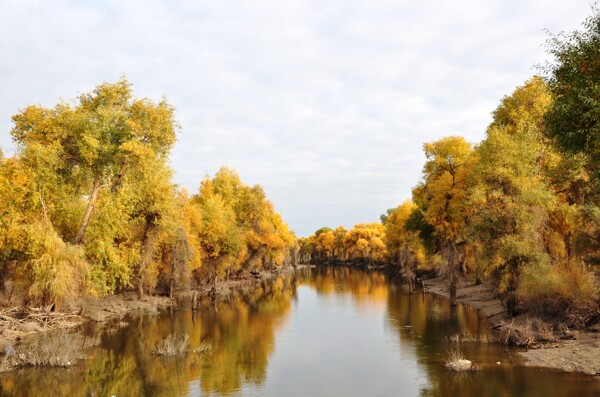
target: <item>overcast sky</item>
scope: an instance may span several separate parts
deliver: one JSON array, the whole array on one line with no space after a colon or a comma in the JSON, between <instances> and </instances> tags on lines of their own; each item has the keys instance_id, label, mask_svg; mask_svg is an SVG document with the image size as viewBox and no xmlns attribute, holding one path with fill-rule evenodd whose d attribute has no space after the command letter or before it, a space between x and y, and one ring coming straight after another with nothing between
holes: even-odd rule
<instances>
[{"instance_id":1,"label":"overcast sky","mask_svg":"<svg viewBox=\"0 0 600 397\"><path fill-rule=\"evenodd\" d=\"M554 33L579 29L584 19L592 13L589 0L430 1L378 0L297 1L293 0L211 1L100 1L0 0L0 145L8 155L15 152L8 133L12 127L10 116L30 103L52 107L60 98L70 99L104 81L115 82L123 73L134 86L134 96L158 99L164 94L175 108L182 128L171 157L176 182L195 192L203 175L215 173L222 164L235 168L247 184L261 184L278 210L298 236L305 236L324 225L351 227L354 223L377 221L381 213L410 197L411 189L419 180L423 163L422 144L449 135L461 135L473 142L479 142L500 99L537 72L534 66L550 59L545 50L546 28Z\"/></svg>"}]
</instances>

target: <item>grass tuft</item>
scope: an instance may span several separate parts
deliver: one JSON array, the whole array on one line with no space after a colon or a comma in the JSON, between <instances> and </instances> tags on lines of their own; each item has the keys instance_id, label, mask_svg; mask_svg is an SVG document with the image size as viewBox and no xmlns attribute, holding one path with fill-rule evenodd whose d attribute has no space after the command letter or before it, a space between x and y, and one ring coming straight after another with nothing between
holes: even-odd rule
<instances>
[{"instance_id":1,"label":"grass tuft","mask_svg":"<svg viewBox=\"0 0 600 397\"><path fill-rule=\"evenodd\" d=\"M463 357L459 350L451 350L447 359L446 358L445 366L450 370L458 373L478 371L480 368L477 364Z\"/></svg>"},{"instance_id":2,"label":"grass tuft","mask_svg":"<svg viewBox=\"0 0 600 397\"><path fill-rule=\"evenodd\" d=\"M5 350L5 354L0 363L0 372L6 372L21 367L33 366L58 367L69 367L86 358L88 350L92 347L98 345L100 341L98 337L90 337L77 333L61 332L50 333L38 338L33 339L16 346L9 345Z\"/></svg>"},{"instance_id":3,"label":"grass tuft","mask_svg":"<svg viewBox=\"0 0 600 397\"><path fill-rule=\"evenodd\" d=\"M186 353L198 353L207 351L211 349L211 345L205 341L201 343L200 347L192 350L189 342L189 338L187 334L175 334L170 335L161 341L154 349L153 354L165 356L174 356Z\"/></svg>"}]
</instances>

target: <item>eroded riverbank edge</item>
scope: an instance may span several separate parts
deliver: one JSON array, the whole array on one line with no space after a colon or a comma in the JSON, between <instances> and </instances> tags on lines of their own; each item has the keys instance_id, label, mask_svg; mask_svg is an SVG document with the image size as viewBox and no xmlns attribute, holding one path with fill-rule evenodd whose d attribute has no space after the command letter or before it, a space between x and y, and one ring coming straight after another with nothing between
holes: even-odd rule
<instances>
[{"instance_id":1,"label":"eroded riverbank edge","mask_svg":"<svg viewBox=\"0 0 600 397\"><path fill-rule=\"evenodd\" d=\"M0 355L6 351L7 346L16 345L26 339L38 337L53 331L74 329L89 323L95 323L105 325L131 314L144 314L157 315L164 310L177 306L180 301L191 300L195 291L198 297L207 296L213 288L212 284L202 286L196 289L175 292L173 300L169 296L145 295L140 298L134 291L101 297L82 297L65 303L59 312L53 312L39 309L14 306L2 308L0 312L9 313L13 311L20 314L24 311L34 315L23 318L0 315ZM257 288L263 282L284 275L292 275L296 270L293 266L273 271L262 271L255 275L245 274L242 278L219 281L214 291L214 295L216 299L226 298L236 291Z\"/></svg>"},{"instance_id":2,"label":"eroded riverbank edge","mask_svg":"<svg viewBox=\"0 0 600 397\"><path fill-rule=\"evenodd\" d=\"M600 376L600 333L600 329L582 330L574 332L576 339L562 340L545 343L538 343L526 350L518 352L526 366L551 368L571 372L583 373L589 375ZM457 301L478 309L484 318L488 321L492 328L499 330L504 335L510 337L514 324L526 320L526 314L511 319L502 303L495 295L492 288L485 284L476 285L465 280L461 280L458 285L457 292ZM436 277L422 280L427 292L449 298L447 281L440 277Z\"/></svg>"}]
</instances>

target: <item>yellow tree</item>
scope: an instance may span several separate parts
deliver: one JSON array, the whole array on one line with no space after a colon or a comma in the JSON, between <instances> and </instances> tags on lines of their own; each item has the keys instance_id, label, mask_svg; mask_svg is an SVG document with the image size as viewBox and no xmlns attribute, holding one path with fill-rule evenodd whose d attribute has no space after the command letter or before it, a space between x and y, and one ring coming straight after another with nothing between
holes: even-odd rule
<instances>
[{"instance_id":1,"label":"yellow tree","mask_svg":"<svg viewBox=\"0 0 600 397\"><path fill-rule=\"evenodd\" d=\"M344 249L344 239L347 233L348 232L346 228L342 226L338 226L334 231L334 255L335 259L339 261L343 261L345 256Z\"/></svg>"},{"instance_id":2,"label":"yellow tree","mask_svg":"<svg viewBox=\"0 0 600 397\"><path fill-rule=\"evenodd\" d=\"M410 229L407 224L412 215L418 208L411 200L407 200L396 208L389 210L387 215L383 218L386 229L385 240L386 247L392 264L397 265L402 276L409 283L409 291L412 292L414 287L415 273L416 268L424 261L424 247L418 231Z\"/></svg>"},{"instance_id":3,"label":"yellow tree","mask_svg":"<svg viewBox=\"0 0 600 397\"><path fill-rule=\"evenodd\" d=\"M185 276L192 274L198 275L201 271L203 254L200 237L201 219L200 211L195 201L191 199L187 190L182 189L177 192L177 198L180 220L179 224L183 235L178 234L172 259L173 273L180 271L175 269L175 266L188 268L190 273L186 273ZM187 247L184 252L175 252L177 245L180 240L185 240Z\"/></svg>"},{"instance_id":4,"label":"yellow tree","mask_svg":"<svg viewBox=\"0 0 600 397\"><path fill-rule=\"evenodd\" d=\"M535 78L515 90L512 96L504 98L494 113L494 118L487 131L487 138L478 146L478 154L481 160L475 168L472 176L470 204L473 206L474 214L472 218L472 235L480 241L484 251L484 259L488 262L492 269L497 268L501 275L501 292L515 291L518 268L526 262L539 261L544 255L541 233L547 220L547 204L555 202L544 176L547 168L546 155L550 148L543 143L542 127L543 115L550 103L551 98L542 80Z\"/></svg>"},{"instance_id":5,"label":"yellow tree","mask_svg":"<svg viewBox=\"0 0 600 397\"><path fill-rule=\"evenodd\" d=\"M78 244L82 242L91 217L102 192L118 189L123 176L127 174L138 158L141 146L153 155L166 156L175 142L175 124L172 107L164 100L155 103L147 99L133 99L130 85L124 78L114 84L104 83L96 87L92 92L79 96L74 103L60 103L51 109L31 105L12 118L15 124L11 134L26 162L36 168L36 172L41 175L44 171L40 162L42 157L54 160L50 169L55 174L44 183L60 183L74 185L74 190L86 197L86 208L79 220L79 225L72 238L73 243Z\"/></svg>"},{"instance_id":6,"label":"yellow tree","mask_svg":"<svg viewBox=\"0 0 600 397\"><path fill-rule=\"evenodd\" d=\"M365 223L356 225L344 236L344 251L346 255L346 260L365 262L371 265L384 262L387 258L387 251L384 243L385 237L385 227L380 223Z\"/></svg>"},{"instance_id":7,"label":"yellow tree","mask_svg":"<svg viewBox=\"0 0 600 397\"><path fill-rule=\"evenodd\" d=\"M130 173L124 178L122 187L119 192L125 199L129 205L128 218L128 231L132 240L139 242L140 250L139 260L133 268L134 283L140 296L146 291L154 291L159 275L162 260L170 261L170 255L178 238L178 231L180 223L176 199L176 187L172 181L172 171L167 165L164 158L153 156L145 151L138 155L139 159L131 166Z\"/></svg>"},{"instance_id":8,"label":"yellow tree","mask_svg":"<svg viewBox=\"0 0 600 397\"><path fill-rule=\"evenodd\" d=\"M216 272L223 271L227 276L231 271L236 272L242 269L257 269L266 266L278 266L283 264L295 242L295 237L271 203L267 200L262 186L256 185L251 187L242 183L237 173L229 168L223 167L217 173L213 179L207 178L202 182L199 195L193 198L199 207L201 220L199 230L199 243L204 246L203 251L208 263L216 263ZM209 245L206 241L213 241Z\"/></svg>"},{"instance_id":9,"label":"yellow tree","mask_svg":"<svg viewBox=\"0 0 600 397\"><path fill-rule=\"evenodd\" d=\"M40 191L36 191L35 176L30 168L26 166L20 157L0 158L0 286L9 300L16 287L23 287L26 299L32 303L51 304L59 305L64 299L89 290L89 267L80 248L71 246L60 238L48 217L48 206Z\"/></svg>"},{"instance_id":10,"label":"yellow tree","mask_svg":"<svg viewBox=\"0 0 600 397\"><path fill-rule=\"evenodd\" d=\"M204 262L208 265L208 269L210 276L215 278L215 282L219 275L225 275L229 270L235 261L241 245L241 235L236 223L235 214L232 208L228 206L222 195L213 193L212 188L212 183L209 179L205 179L202 183L200 191L201 195L194 197L199 207L200 221L198 238L204 255Z\"/></svg>"},{"instance_id":11,"label":"yellow tree","mask_svg":"<svg viewBox=\"0 0 600 397\"><path fill-rule=\"evenodd\" d=\"M335 236L333 230L329 230L316 234L316 251L321 253L327 261L331 260L333 257L335 246Z\"/></svg>"},{"instance_id":12,"label":"yellow tree","mask_svg":"<svg viewBox=\"0 0 600 397\"><path fill-rule=\"evenodd\" d=\"M413 198L423 210L425 220L434 227L436 237L439 241L442 253L447 265L449 283L450 299L453 306L456 302L456 282L457 272L462 263L461 246L466 243L465 231L467 212L467 179L475 162L475 158L472 145L461 137L455 136L450 136L437 141L424 144L424 149L427 160L423 169L423 181L413 191Z\"/></svg>"}]
</instances>

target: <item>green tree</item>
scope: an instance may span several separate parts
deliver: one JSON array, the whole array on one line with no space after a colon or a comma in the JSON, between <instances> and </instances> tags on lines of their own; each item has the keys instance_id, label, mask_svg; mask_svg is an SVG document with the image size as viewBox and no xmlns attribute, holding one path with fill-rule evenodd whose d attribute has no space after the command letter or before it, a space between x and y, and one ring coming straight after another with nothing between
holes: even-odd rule
<instances>
[{"instance_id":1,"label":"green tree","mask_svg":"<svg viewBox=\"0 0 600 397\"><path fill-rule=\"evenodd\" d=\"M600 77L600 13L599 9L594 9L593 13L583 24L584 30L552 38L549 51L555 58L555 62L547 67L549 87L554 97L554 100L545 116L547 127L547 133L556 140L563 149L576 153L582 153L588 156L588 165L596 175L596 190L600 181L600 87L598 83Z\"/></svg>"}]
</instances>

